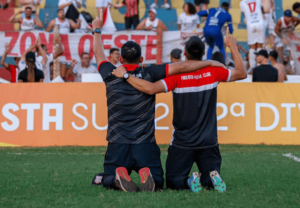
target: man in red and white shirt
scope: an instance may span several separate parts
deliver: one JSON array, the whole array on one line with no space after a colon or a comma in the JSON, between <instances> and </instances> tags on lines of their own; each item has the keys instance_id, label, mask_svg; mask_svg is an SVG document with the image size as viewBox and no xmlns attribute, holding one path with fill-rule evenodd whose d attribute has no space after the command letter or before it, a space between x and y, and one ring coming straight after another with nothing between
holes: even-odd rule
<instances>
[{"instance_id":1,"label":"man in red and white shirt","mask_svg":"<svg viewBox=\"0 0 300 208\"><path fill-rule=\"evenodd\" d=\"M9 52L10 49L9 44L6 44L4 53L1 60L1 65L3 65L5 69L7 69L11 74L11 83L17 83L18 81L18 76L20 69L19 71L18 67L20 61L20 57L16 57L14 58L15 62L15 65L13 65L6 63L5 62L6 57Z\"/></svg>"},{"instance_id":2,"label":"man in red and white shirt","mask_svg":"<svg viewBox=\"0 0 300 208\"><path fill-rule=\"evenodd\" d=\"M127 8L126 12L124 16L125 16L125 26L126 30L130 30L132 27L133 25L134 29L138 26L139 22L139 12L138 8L139 4L139 0L123 0L123 2L122 3L114 4L109 3L109 5L111 5L116 9L126 6Z\"/></svg>"},{"instance_id":3,"label":"man in red and white shirt","mask_svg":"<svg viewBox=\"0 0 300 208\"><path fill-rule=\"evenodd\" d=\"M175 130L173 136L168 152L168 156L166 164L166 182L167 188L178 190L179 189L190 189L194 192L199 192L204 187L212 187L221 192L226 191L226 186L219 175L221 166L221 157L219 149L217 133L217 116L216 112L217 98L217 87L220 82L225 82L243 79L247 77L247 71L237 47L237 40L230 36L228 28L225 43L230 49L235 63L236 69L230 70L219 67L206 67L194 72L181 74L168 77L154 83L149 82L130 75L127 82L141 92L151 95L164 92L173 91L173 109L174 113L173 124ZM188 60L201 60L204 54L205 46L201 39L194 36L186 43L185 50L185 55ZM111 73L118 77L122 77L126 72L125 68L120 66ZM189 179L188 175L195 161L197 164L200 174L195 171Z\"/></svg>"}]
</instances>

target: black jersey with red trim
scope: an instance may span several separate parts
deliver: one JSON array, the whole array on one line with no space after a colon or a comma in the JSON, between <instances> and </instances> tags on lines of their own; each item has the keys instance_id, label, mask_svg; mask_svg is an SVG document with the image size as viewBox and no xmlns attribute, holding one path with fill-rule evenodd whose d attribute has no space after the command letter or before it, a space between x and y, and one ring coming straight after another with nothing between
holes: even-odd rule
<instances>
[{"instance_id":1,"label":"black jersey with red trim","mask_svg":"<svg viewBox=\"0 0 300 208\"><path fill-rule=\"evenodd\" d=\"M175 130L172 137L171 145L179 148L194 149L208 148L218 146L217 129L217 117L216 113L217 97L217 85L221 82L230 81L231 71L220 67L207 67L195 72L176 75L168 77L162 80L166 90L166 92L173 91L173 125Z\"/></svg>"},{"instance_id":2,"label":"black jersey with red trim","mask_svg":"<svg viewBox=\"0 0 300 208\"><path fill-rule=\"evenodd\" d=\"M154 134L155 128L154 122L155 114L155 95L148 95L141 92L132 87L126 80L118 78L111 74L116 67L109 62L106 61L101 63L98 68L106 86L107 103L108 113L108 120L107 141L111 143L135 144L155 142L155 138ZM165 78L168 74L168 65L158 65L147 67L141 67L138 65L123 65L127 70L130 73L134 76L151 82L155 82Z\"/></svg>"}]
</instances>

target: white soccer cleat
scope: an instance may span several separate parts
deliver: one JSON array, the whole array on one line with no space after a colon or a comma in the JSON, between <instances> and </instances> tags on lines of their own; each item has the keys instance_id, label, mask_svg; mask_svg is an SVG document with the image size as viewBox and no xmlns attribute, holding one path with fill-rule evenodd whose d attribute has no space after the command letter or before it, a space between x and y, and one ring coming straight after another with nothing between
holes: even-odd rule
<instances>
[{"instance_id":1,"label":"white soccer cleat","mask_svg":"<svg viewBox=\"0 0 300 208\"><path fill-rule=\"evenodd\" d=\"M171 8L170 4L166 3L161 6L161 7L165 9L170 9Z\"/></svg>"}]
</instances>

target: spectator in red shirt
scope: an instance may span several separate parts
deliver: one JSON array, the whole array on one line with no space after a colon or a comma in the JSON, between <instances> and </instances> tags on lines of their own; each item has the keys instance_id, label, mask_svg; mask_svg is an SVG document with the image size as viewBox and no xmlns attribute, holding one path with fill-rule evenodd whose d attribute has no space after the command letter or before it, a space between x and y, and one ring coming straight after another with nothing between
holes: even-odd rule
<instances>
[{"instance_id":1,"label":"spectator in red shirt","mask_svg":"<svg viewBox=\"0 0 300 208\"><path fill-rule=\"evenodd\" d=\"M139 0L123 0L123 2L118 4L114 4L108 3L111 5L116 9L126 6L127 8L127 10L125 14L125 26L126 30L130 30L132 27L133 25L134 29L138 26L139 22L139 12L138 10Z\"/></svg>"},{"instance_id":2,"label":"spectator in red shirt","mask_svg":"<svg viewBox=\"0 0 300 208\"><path fill-rule=\"evenodd\" d=\"M17 83L19 71L18 64L19 66L20 57L14 57L15 63L15 65L13 65L6 63L5 62L6 57L10 49L9 44L6 44L4 53L1 60L1 65L3 65L5 69L7 69L11 74L11 83Z\"/></svg>"}]
</instances>

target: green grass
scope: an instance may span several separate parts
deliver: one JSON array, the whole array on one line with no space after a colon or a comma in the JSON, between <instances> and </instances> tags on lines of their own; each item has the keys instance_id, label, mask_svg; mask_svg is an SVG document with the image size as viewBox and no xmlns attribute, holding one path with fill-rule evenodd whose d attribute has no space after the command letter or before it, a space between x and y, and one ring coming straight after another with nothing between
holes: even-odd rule
<instances>
[{"instance_id":1,"label":"green grass","mask_svg":"<svg viewBox=\"0 0 300 208\"><path fill-rule=\"evenodd\" d=\"M300 163L281 155L285 153L291 153L300 158L300 146L267 146L261 145L255 146L221 145L221 153L223 158L221 175L227 186L228 191L222 194L214 191L202 191L198 194L187 191L179 191L165 190L155 193L126 193L119 191L107 190L101 187L91 185L91 181L95 174L103 170L105 147L62 147L40 148L0 148L0 207L118 207L172 207L251 207L300 207ZM164 167L167 155L167 146L161 146L162 152L162 162ZM140 184L139 177L136 173L132 173L132 179ZM195 165L193 171L197 170Z\"/></svg>"}]
</instances>

